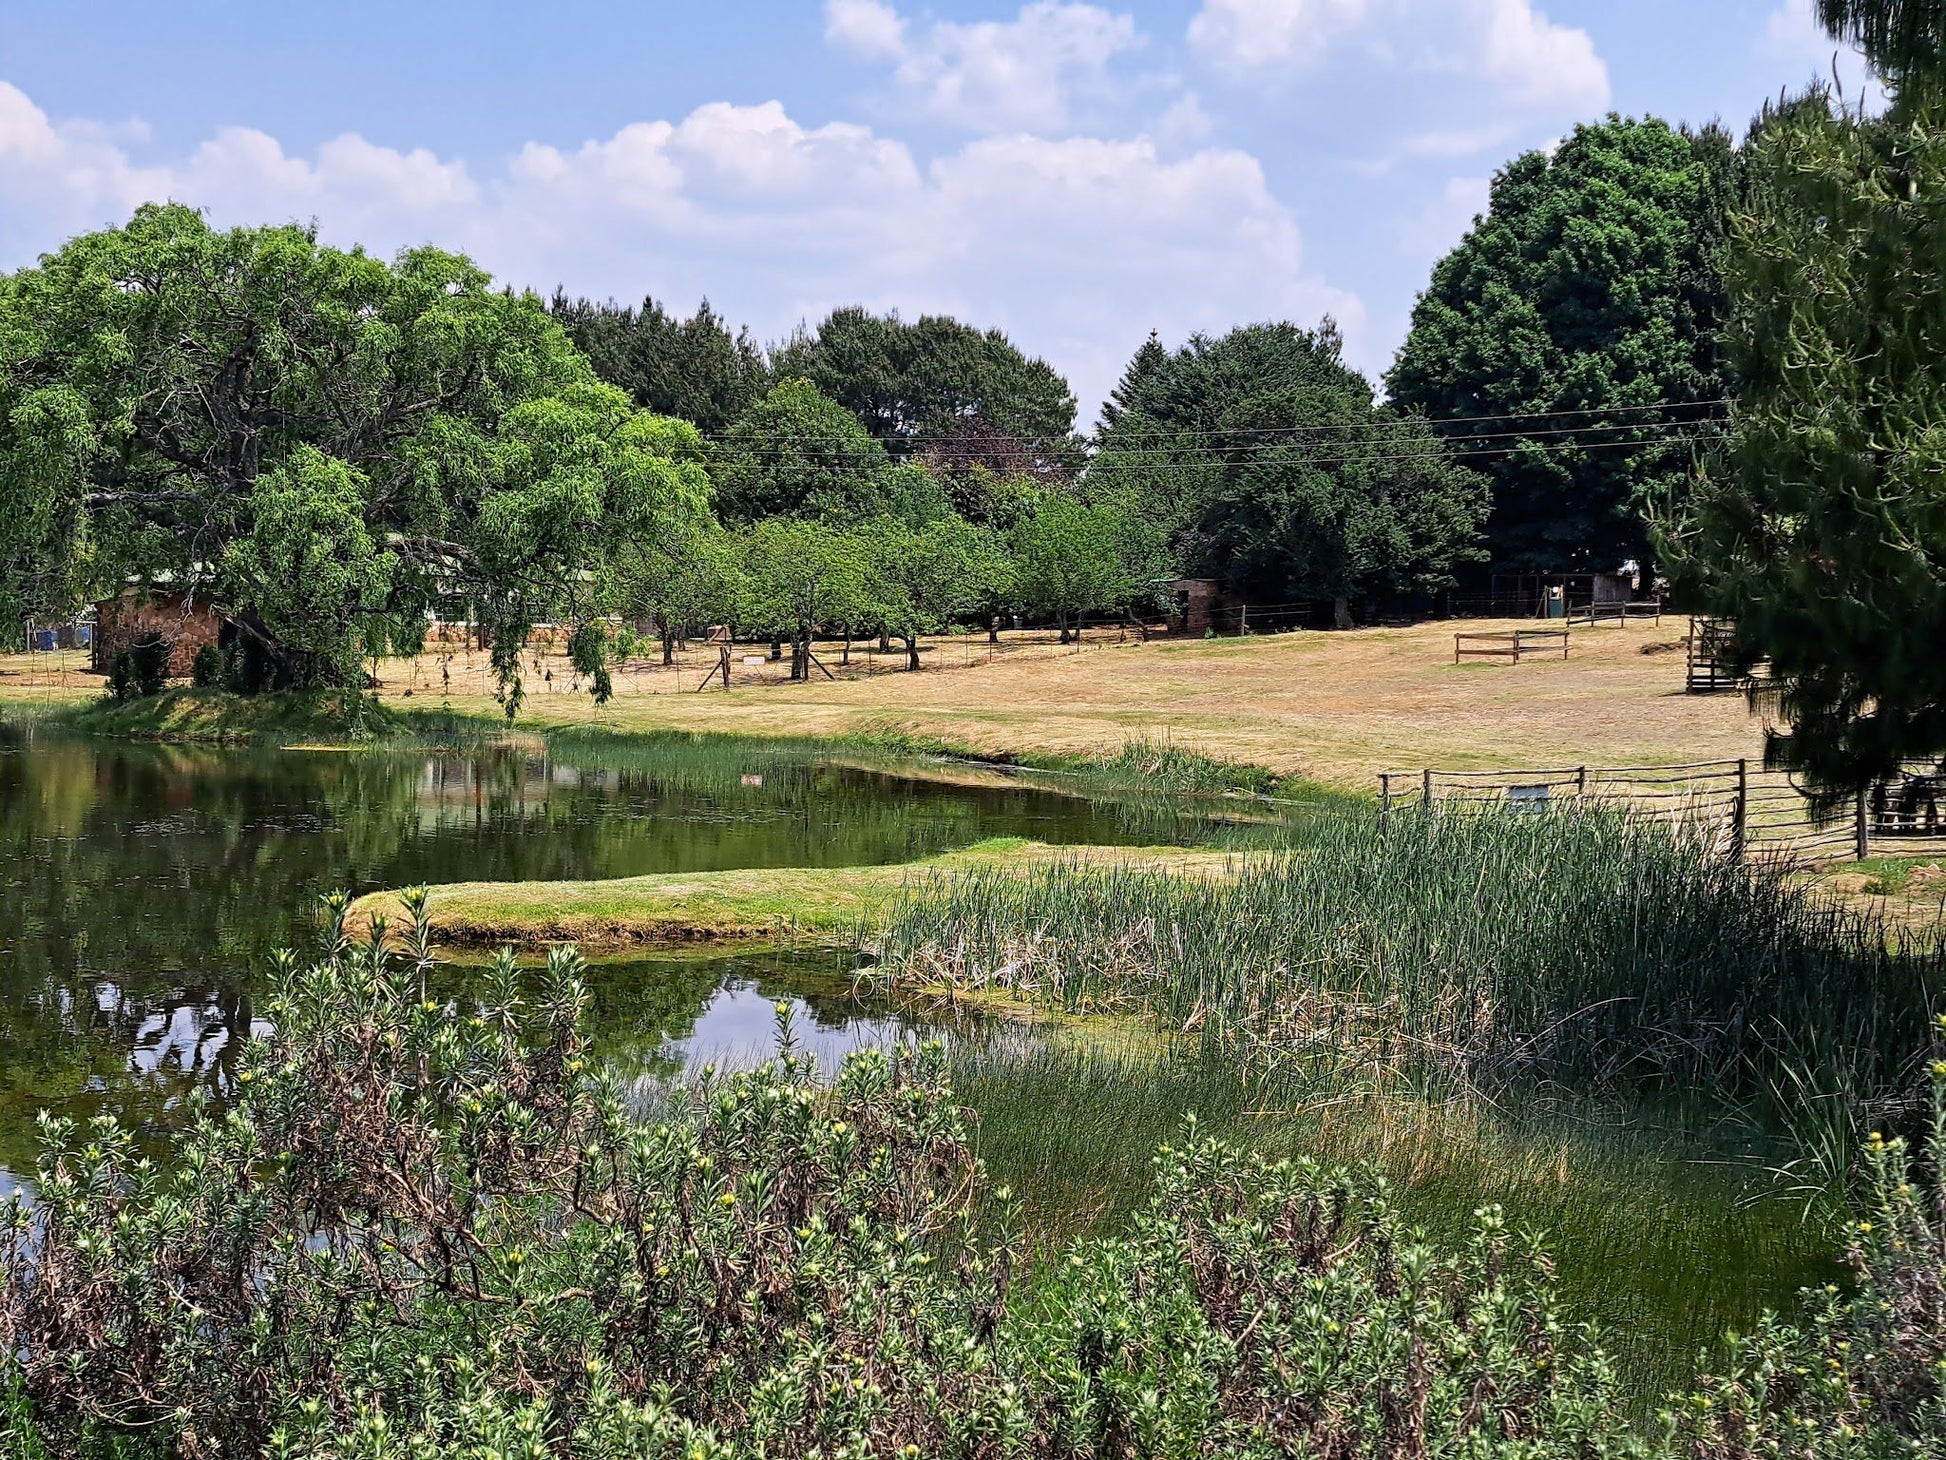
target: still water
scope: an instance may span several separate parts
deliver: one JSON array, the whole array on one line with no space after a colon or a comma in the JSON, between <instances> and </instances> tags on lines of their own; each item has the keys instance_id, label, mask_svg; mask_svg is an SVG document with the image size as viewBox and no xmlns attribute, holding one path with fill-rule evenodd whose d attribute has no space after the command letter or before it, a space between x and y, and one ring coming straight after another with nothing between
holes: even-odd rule
<instances>
[{"instance_id":1,"label":"still water","mask_svg":"<svg viewBox=\"0 0 1946 1460\"><path fill-rule=\"evenodd\" d=\"M262 1020L271 951L308 944L319 894L461 880L577 879L769 866L850 866L901 862L1006 834L1065 844L1130 840L1115 810L1037 789L948 787L830 763L803 749L684 739L623 745L567 741L524 750L318 752L114 744L0 723L0 1172L31 1169L34 1112L46 1106L79 1116L106 1109L143 1124L166 1123L192 1084L226 1080L243 1032ZM599 961L590 974L596 1038L604 1053L646 1070L671 1069L687 1059L750 1056L768 1050L776 1000L793 1005L798 1040L824 1057L924 1029L912 1016L854 1001L843 961L825 954L779 954Z\"/></svg>"}]
</instances>

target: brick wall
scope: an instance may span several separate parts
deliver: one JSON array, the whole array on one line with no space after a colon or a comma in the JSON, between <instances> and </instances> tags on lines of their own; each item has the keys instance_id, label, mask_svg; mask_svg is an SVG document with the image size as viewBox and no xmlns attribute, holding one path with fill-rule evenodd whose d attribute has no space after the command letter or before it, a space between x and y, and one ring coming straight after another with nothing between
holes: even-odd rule
<instances>
[{"instance_id":1,"label":"brick wall","mask_svg":"<svg viewBox=\"0 0 1946 1460\"><path fill-rule=\"evenodd\" d=\"M178 594L140 594L132 592L98 605L93 661L96 672L106 673L118 652L150 634L157 633L172 644L167 674L172 678L189 678L197 651L206 644L218 644L223 620L206 603L188 604Z\"/></svg>"}]
</instances>

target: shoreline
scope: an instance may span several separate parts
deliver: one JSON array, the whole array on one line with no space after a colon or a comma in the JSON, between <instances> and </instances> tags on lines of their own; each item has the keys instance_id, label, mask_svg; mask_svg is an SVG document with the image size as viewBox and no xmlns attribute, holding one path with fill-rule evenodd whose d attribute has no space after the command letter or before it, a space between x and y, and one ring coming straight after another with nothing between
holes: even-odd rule
<instances>
[{"instance_id":1,"label":"shoreline","mask_svg":"<svg viewBox=\"0 0 1946 1460\"><path fill-rule=\"evenodd\" d=\"M598 881L446 883L430 888L428 906L436 942L459 949L512 947L529 953L572 944L590 955L692 948L807 946L837 948L855 944L891 900L928 882L972 870L1033 868L1072 863L1136 867L1218 877L1242 859L1240 853L1171 847L1062 846L1002 837L916 862L826 868L770 868L698 873L663 873ZM404 917L399 889L368 893L351 903L346 928L356 937L369 936L375 917L397 928Z\"/></svg>"}]
</instances>

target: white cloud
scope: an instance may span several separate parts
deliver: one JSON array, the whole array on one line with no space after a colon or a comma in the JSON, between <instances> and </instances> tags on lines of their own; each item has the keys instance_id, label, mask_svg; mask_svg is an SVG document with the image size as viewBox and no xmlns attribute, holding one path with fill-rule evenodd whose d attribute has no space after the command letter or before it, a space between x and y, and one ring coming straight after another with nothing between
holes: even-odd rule
<instances>
[{"instance_id":1,"label":"white cloud","mask_svg":"<svg viewBox=\"0 0 1946 1460\"><path fill-rule=\"evenodd\" d=\"M868 60L896 60L904 51L905 23L893 6L881 0L827 0L825 15L827 39L844 50Z\"/></svg>"},{"instance_id":2,"label":"white cloud","mask_svg":"<svg viewBox=\"0 0 1946 1460\"><path fill-rule=\"evenodd\" d=\"M1320 58L1330 43L1365 17L1372 0L1207 0L1189 25L1188 34L1192 47L1220 64L1237 68L1255 68Z\"/></svg>"},{"instance_id":3,"label":"white cloud","mask_svg":"<svg viewBox=\"0 0 1946 1460\"><path fill-rule=\"evenodd\" d=\"M1157 120L1153 130L1154 137L1162 147L1173 150L1185 149L1204 142L1214 133L1214 123L1195 92L1186 92L1173 101Z\"/></svg>"},{"instance_id":4,"label":"white cloud","mask_svg":"<svg viewBox=\"0 0 1946 1460\"><path fill-rule=\"evenodd\" d=\"M1484 177L1456 177L1449 180L1439 194L1427 202L1416 215L1406 221L1399 234L1400 247L1409 257L1428 263L1440 259L1456 246L1490 206L1491 179Z\"/></svg>"},{"instance_id":5,"label":"white cloud","mask_svg":"<svg viewBox=\"0 0 1946 1460\"><path fill-rule=\"evenodd\" d=\"M1612 93L1607 69L1587 31L1552 22L1531 0L1205 0L1187 30L1191 46L1208 63L1229 72L1268 74L1316 64L1347 50L1388 68L1424 73L1456 73L1478 80L1502 105L1597 113L1607 108Z\"/></svg>"},{"instance_id":6,"label":"white cloud","mask_svg":"<svg viewBox=\"0 0 1946 1460\"><path fill-rule=\"evenodd\" d=\"M931 118L974 132L1059 131L1067 128L1074 93L1105 90L1107 66L1118 56L1137 47L1141 39L1132 17L1073 0L1030 0L1011 21L934 22L920 31L883 0L826 0L826 38L854 56L893 63L897 88Z\"/></svg>"},{"instance_id":7,"label":"white cloud","mask_svg":"<svg viewBox=\"0 0 1946 1460\"><path fill-rule=\"evenodd\" d=\"M1306 274L1300 230L1250 155L1212 147L1173 156L1155 142L989 136L921 166L903 144L851 123L804 127L779 104L702 106L678 121L642 121L573 148L531 141L499 166L477 171L422 150L397 151L348 135L299 156L262 131L226 128L179 158L143 168L86 128L53 123L19 91L0 83L0 269L22 265L72 232L122 219L140 201L172 198L205 208L216 225L315 219L325 240L384 253L428 241L464 250L515 285L637 299L646 291L685 306L706 294L727 314L772 339L842 303L949 313L1001 329L1066 372L1090 411L1152 327L1173 340L1247 319L1338 315L1356 354L1366 329L1361 302Z\"/></svg>"}]
</instances>

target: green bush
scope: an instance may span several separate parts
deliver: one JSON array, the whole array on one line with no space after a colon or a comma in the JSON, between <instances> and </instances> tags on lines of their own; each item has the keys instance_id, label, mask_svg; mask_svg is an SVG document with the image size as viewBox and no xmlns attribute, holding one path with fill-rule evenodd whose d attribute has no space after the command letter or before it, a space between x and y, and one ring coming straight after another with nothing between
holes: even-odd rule
<instances>
[{"instance_id":1,"label":"green bush","mask_svg":"<svg viewBox=\"0 0 1946 1460\"><path fill-rule=\"evenodd\" d=\"M111 696L118 701L150 697L160 693L166 684L172 645L160 635L151 633L116 653L111 660L109 686Z\"/></svg>"},{"instance_id":2,"label":"green bush","mask_svg":"<svg viewBox=\"0 0 1946 1460\"><path fill-rule=\"evenodd\" d=\"M193 659L191 677L192 685L199 689L210 689L219 687L224 682L225 672L224 654L214 644L206 643L199 647Z\"/></svg>"},{"instance_id":3,"label":"green bush","mask_svg":"<svg viewBox=\"0 0 1946 1460\"><path fill-rule=\"evenodd\" d=\"M827 1084L789 1045L776 1063L646 1097L588 1060L577 959L557 953L539 995L523 999L512 959L499 961L478 1004L428 998L429 936L420 901L405 960L347 941L335 920L326 957L282 966L274 1033L245 1047L227 1109L205 1100L161 1161L112 1119L46 1122L33 1202L15 1202L0 1266L0 1409L21 1440L62 1456L468 1460L484 1455L571 1457L1039 1456L1492 1453L1587 1456L1619 1429L1606 1364L1588 1338L1556 1319L1546 1263L1484 1210L1470 1246L1443 1256L1402 1227L1377 1179L1303 1163L1267 1163L1191 1134L1158 1157L1158 1195L1126 1237L1074 1247L1021 1303L1013 1195L986 1189L937 1048L854 1054Z\"/></svg>"}]
</instances>

